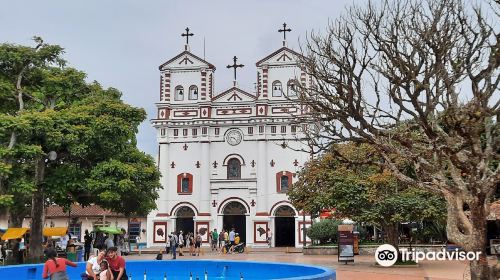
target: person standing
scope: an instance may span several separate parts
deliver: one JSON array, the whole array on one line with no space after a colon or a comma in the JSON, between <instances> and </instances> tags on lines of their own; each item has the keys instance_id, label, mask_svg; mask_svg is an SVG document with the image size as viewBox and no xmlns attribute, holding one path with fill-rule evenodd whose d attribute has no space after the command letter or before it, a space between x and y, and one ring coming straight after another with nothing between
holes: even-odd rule
<instances>
[{"instance_id":1,"label":"person standing","mask_svg":"<svg viewBox=\"0 0 500 280\"><path fill-rule=\"evenodd\" d=\"M117 254L118 249L116 247L112 247L107 250L106 255L106 260L108 263L110 268L113 275L113 279L116 280L128 280L128 278L125 267L125 259Z\"/></svg>"},{"instance_id":2,"label":"person standing","mask_svg":"<svg viewBox=\"0 0 500 280\"><path fill-rule=\"evenodd\" d=\"M235 228L232 228L230 233L229 234L230 249L229 252L232 253L233 253L235 242Z\"/></svg>"},{"instance_id":3,"label":"person standing","mask_svg":"<svg viewBox=\"0 0 500 280\"><path fill-rule=\"evenodd\" d=\"M199 256L201 248L202 238L201 234L198 231L195 238L195 255Z\"/></svg>"},{"instance_id":4,"label":"person standing","mask_svg":"<svg viewBox=\"0 0 500 280\"><path fill-rule=\"evenodd\" d=\"M69 280L66 270L66 264L73 267L77 267L76 264L64 258L57 258L57 252L53 248L49 248L46 252L46 256L47 260L44 265L42 276L43 280L49 278L53 280Z\"/></svg>"},{"instance_id":5,"label":"person standing","mask_svg":"<svg viewBox=\"0 0 500 280\"><path fill-rule=\"evenodd\" d=\"M214 229L211 236L212 240L212 251L217 251L218 247L217 248L217 244L219 236L219 235L217 231L217 229Z\"/></svg>"},{"instance_id":6,"label":"person standing","mask_svg":"<svg viewBox=\"0 0 500 280\"><path fill-rule=\"evenodd\" d=\"M116 246L114 244L113 236L112 234L108 234L106 239L105 242L106 249L109 249Z\"/></svg>"},{"instance_id":7,"label":"person standing","mask_svg":"<svg viewBox=\"0 0 500 280\"><path fill-rule=\"evenodd\" d=\"M193 233L189 233L189 247L190 245L189 251L191 256L194 256L195 250L194 234Z\"/></svg>"},{"instance_id":8,"label":"person standing","mask_svg":"<svg viewBox=\"0 0 500 280\"><path fill-rule=\"evenodd\" d=\"M224 238L225 234L224 233L225 231L226 230L222 229L219 235L219 249L222 250L223 250L224 243L225 239Z\"/></svg>"},{"instance_id":9,"label":"person standing","mask_svg":"<svg viewBox=\"0 0 500 280\"><path fill-rule=\"evenodd\" d=\"M268 227L267 232L267 241L269 248L271 248L272 242L272 232Z\"/></svg>"},{"instance_id":10,"label":"person standing","mask_svg":"<svg viewBox=\"0 0 500 280\"><path fill-rule=\"evenodd\" d=\"M68 243L70 239L70 237L68 231L66 231L66 233L61 239L61 248L64 252L66 250Z\"/></svg>"},{"instance_id":11,"label":"person standing","mask_svg":"<svg viewBox=\"0 0 500 280\"><path fill-rule=\"evenodd\" d=\"M180 231L178 236L179 252L179 256L183 256L183 250L185 243L183 235L183 233L184 232Z\"/></svg>"},{"instance_id":12,"label":"person standing","mask_svg":"<svg viewBox=\"0 0 500 280\"><path fill-rule=\"evenodd\" d=\"M171 251L173 256L172 259L176 259L176 249L178 245L178 239L176 235L175 235L173 231L169 236L170 245Z\"/></svg>"},{"instance_id":13,"label":"person standing","mask_svg":"<svg viewBox=\"0 0 500 280\"><path fill-rule=\"evenodd\" d=\"M88 229L85 230L84 241L84 261L88 261L90 254L93 239L92 237L89 233Z\"/></svg>"}]
</instances>

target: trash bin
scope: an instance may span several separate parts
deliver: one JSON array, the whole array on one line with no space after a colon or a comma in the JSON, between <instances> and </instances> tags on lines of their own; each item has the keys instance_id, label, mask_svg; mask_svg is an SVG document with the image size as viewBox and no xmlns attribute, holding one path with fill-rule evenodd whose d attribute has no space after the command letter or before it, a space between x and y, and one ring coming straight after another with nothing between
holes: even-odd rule
<instances>
[{"instance_id":1,"label":"trash bin","mask_svg":"<svg viewBox=\"0 0 500 280\"><path fill-rule=\"evenodd\" d=\"M77 256L77 261L80 262L85 261L83 260L84 258L84 251L81 247L79 250L78 248L76 252Z\"/></svg>"},{"instance_id":2,"label":"trash bin","mask_svg":"<svg viewBox=\"0 0 500 280\"><path fill-rule=\"evenodd\" d=\"M77 253L75 252L67 252L67 258L69 261L76 262L77 260Z\"/></svg>"}]
</instances>

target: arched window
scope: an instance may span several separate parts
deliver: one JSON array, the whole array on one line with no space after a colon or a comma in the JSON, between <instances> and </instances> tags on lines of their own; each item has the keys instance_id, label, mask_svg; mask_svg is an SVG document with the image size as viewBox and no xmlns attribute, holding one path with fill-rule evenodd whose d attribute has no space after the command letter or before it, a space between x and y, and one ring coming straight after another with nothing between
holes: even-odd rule
<instances>
[{"instance_id":1,"label":"arched window","mask_svg":"<svg viewBox=\"0 0 500 280\"><path fill-rule=\"evenodd\" d=\"M189 92L189 99L192 100L197 100L198 98L198 90L197 86L193 85L191 87L190 85Z\"/></svg>"},{"instance_id":2,"label":"arched window","mask_svg":"<svg viewBox=\"0 0 500 280\"><path fill-rule=\"evenodd\" d=\"M289 80L287 84L287 92L288 96L295 96L297 95L296 90L297 90L296 87L296 81L292 80Z\"/></svg>"},{"instance_id":3,"label":"arched window","mask_svg":"<svg viewBox=\"0 0 500 280\"><path fill-rule=\"evenodd\" d=\"M233 158L229 160L227 166L227 178L230 179L241 179L241 163L237 158Z\"/></svg>"},{"instance_id":4,"label":"arched window","mask_svg":"<svg viewBox=\"0 0 500 280\"><path fill-rule=\"evenodd\" d=\"M274 81L272 84L272 96L274 97L278 97L282 96L282 85L280 81Z\"/></svg>"},{"instance_id":5,"label":"arched window","mask_svg":"<svg viewBox=\"0 0 500 280\"><path fill-rule=\"evenodd\" d=\"M280 193L285 193L290 189L292 185L292 181L293 173L292 173L288 171L283 171L276 173L276 184L277 192Z\"/></svg>"},{"instance_id":6,"label":"arched window","mask_svg":"<svg viewBox=\"0 0 500 280\"><path fill-rule=\"evenodd\" d=\"M193 191L193 175L189 173L182 173L177 176L177 190L178 194L191 194Z\"/></svg>"},{"instance_id":7,"label":"arched window","mask_svg":"<svg viewBox=\"0 0 500 280\"><path fill-rule=\"evenodd\" d=\"M184 90L182 86L177 86L175 89L175 99L176 101L180 101L184 100Z\"/></svg>"},{"instance_id":8,"label":"arched window","mask_svg":"<svg viewBox=\"0 0 500 280\"><path fill-rule=\"evenodd\" d=\"M281 185L281 191L283 192L287 192L289 188L289 180L288 176L284 175L282 175L281 178L281 182L280 187Z\"/></svg>"},{"instance_id":9,"label":"arched window","mask_svg":"<svg viewBox=\"0 0 500 280\"><path fill-rule=\"evenodd\" d=\"M189 187L190 181L189 183L189 178L182 178L181 188L181 192L184 193L185 193L189 192Z\"/></svg>"}]
</instances>

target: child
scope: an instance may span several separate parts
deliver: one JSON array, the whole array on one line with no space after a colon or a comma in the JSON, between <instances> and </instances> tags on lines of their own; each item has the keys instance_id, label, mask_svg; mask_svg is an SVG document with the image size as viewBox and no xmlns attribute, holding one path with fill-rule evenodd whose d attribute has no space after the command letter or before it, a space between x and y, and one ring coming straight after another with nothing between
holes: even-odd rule
<instances>
[{"instance_id":1,"label":"child","mask_svg":"<svg viewBox=\"0 0 500 280\"><path fill-rule=\"evenodd\" d=\"M57 254L56 249L50 248L45 251L47 260L45 263L43 270L42 277L44 279L50 278L51 279L55 279L68 280L69 278L66 272L66 266L68 265L74 267L78 267L75 263L63 258L57 258Z\"/></svg>"},{"instance_id":2,"label":"child","mask_svg":"<svg viewBox=\"0 0 500 280\"><path fill-rule=\"evenodd\" d=\"M105 260L103 260L100 264L101 271L99 274L99 280L114 280L113 275L110 270L109 267L108 262Z\"/></svg>"}]
</instances>

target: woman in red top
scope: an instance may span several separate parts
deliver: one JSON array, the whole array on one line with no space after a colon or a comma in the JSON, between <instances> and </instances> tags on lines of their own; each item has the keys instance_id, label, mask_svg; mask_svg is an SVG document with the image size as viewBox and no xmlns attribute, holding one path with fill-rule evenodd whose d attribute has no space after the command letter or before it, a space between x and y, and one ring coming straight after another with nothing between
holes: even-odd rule
<instances>
[{"instance_id":1,"label":"woman in red top","mask_svg":"<svg viewBox=\"0 0 500 280\"><path fill-rule=\"evenodd\" d=\"M46 256L48 260L45 263L42 276L43 279L46 279L50 277L51 280L69 280L66 271L66 265L73 266L71 267L76 267L76 264L66 259L62 258L56 258L57 252L51 248L46 251Z\"/></svg>"}]
</instances>

